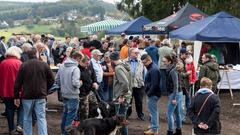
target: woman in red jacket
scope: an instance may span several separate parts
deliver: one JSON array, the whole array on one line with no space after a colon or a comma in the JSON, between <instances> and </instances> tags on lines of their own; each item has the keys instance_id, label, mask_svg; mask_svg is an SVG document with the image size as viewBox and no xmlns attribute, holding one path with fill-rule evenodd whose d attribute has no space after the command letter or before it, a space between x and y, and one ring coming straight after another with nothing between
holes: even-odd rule
<instances>
[{"instance_id":1,"label":"woman in red jacket","mask_svg":"<svg viewBox=\"0 0 240 135\"><path fill-rule=\"evenodd\" d=\"M188 54L186 59L185 60L186 66L185 64L186 68L185 66L187 73L189 70L191 74L189 76L189 83L191 88L195 83L196 81L196 73L194 63L193 58L190 52L186 53ZM194 91L191 90L191 96L193 93L192 92Z\"/></svg>"},{"instance_id":2,"label":"woman in red jacket","mask_svg":"<svg viewBox=\"0 0 240 135\"><path fill-rule=\"evenodd\" d=\"M22 114L22 107L18 106L15 106L14 101L14 83L21 64L22 62L20 61L22 50L19 48L15 46L11 47L6 51L5 56L6 58L0 64L0 95L4 100L5 105L6 109L6 115L8 123L10 134L14 134L17 130L18 131L22 130L22 118L23 118L21 114ZM15 127L14 122L14 113L17 107L18 111L17 124L17 127ZM18 130L15 129L17 128Z\"/></svg>"},{"instance_id":3,"label":"woman in red jacket","mask_svg":"<svg viewBox=\"0 0 240 135\"><path fill-rule=\"evenodd\" d=\"M193 58L190 52L186 53L188 54L186 60L185 61L186 65L186 69L187 71L191 71L191 74L189 76L189 82L191 85L195 83L196 81L196 74L194 65Z\"/></svg>"}]
</instances>

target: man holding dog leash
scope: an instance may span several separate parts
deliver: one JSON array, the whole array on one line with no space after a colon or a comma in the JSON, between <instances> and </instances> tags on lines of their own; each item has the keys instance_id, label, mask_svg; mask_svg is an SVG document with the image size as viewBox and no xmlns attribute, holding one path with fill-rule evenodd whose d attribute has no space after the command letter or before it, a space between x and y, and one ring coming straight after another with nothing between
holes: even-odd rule
<instances>
[{"instance_id":1,"label":"man holding dog leash","mask_svg":"<svg viewBox=\"0 0 240 135\"><path fill-rule=\"evenodd\" d=\"M113 100L117 102L116 107L116 115L124 116L126 118L127 111L131 100L132 94L130 88L131 90L130 72L130 67L126 64L122 62L119 58L119 53L117 52L113 52L110 54L110 58L113 63L115 66L115 70L113 86ZM128 129L126 125L126 123L121 129L121 134L124 135L128 135Z\"/></svg>"}]
</instances>

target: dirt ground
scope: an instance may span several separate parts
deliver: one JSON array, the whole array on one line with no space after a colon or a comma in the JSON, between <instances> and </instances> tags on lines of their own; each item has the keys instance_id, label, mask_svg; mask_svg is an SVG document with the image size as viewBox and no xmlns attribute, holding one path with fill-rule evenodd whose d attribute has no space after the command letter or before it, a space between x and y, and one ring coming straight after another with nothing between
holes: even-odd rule
<instances>
[{"instance_id":1,"label":"dirt ground","mask_svg":"<svg viewBox=\"0 0 240 135\"><path fill-rule=\"evenodd\" d=\"M231 100L230 95L228 92L223 92L225 93L220 93L221 105L221 116L222 128L221 135L240 135L240 106L237 106L233 107L232 103L240 103L240 92L234 92L234 100ZM49 96L48 97L48 108L51 110L47 112L47 116L48 128L49 135L60 135L60 128L61 118L62 108L62 104L57 101L57 94L55 93ZM129 120L130 121L129 130L129 135L143 135L143 131L148 127L149 122L148 120L149 116L146 107L146 100L144 100L144 110L146 117L145 121L142 121L138 120L134 109L132 114ZM167 97L162 97L159 102L159 106L160 120L160 129L159 134L162 135L166 134L167 129L166 110ZM7 131L8 131L6 118L2 117L0 119L0 135L7 135ZM183 135L191 135L192 131L191 133L192 128L191 124L184 124L183 127ZM0 104L0 111L2 112L4 109L3 104ZM58 111L50 111L54 109ZM34 135L38 135L35 132ZM33 129L36 131L36 128ZM133 108L135 108L134 106L133 104Z\"/></svg>"}]
</instances>

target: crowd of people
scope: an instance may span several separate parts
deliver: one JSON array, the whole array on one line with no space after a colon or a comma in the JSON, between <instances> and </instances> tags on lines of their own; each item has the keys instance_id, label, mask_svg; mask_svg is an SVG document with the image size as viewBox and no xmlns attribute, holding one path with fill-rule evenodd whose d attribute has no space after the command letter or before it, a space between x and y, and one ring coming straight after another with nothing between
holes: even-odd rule
<instances>
[{"instance_id":1,"label":"crowd of people","mask_svg":"<svg viewBox=\"0 0 240 135\"><path fill-rule=\"evenodd\" d=\"M129 39L123 32L119 39L107 37L99 41L96 35L83 39L67 36L64 41L55 39L53 35L41 35L35 34L29 36L19 35L13 35L5 44L5 36L0 37L0 95L5 105L5 111L1 114L7 117L9 133L14 134L22 133L25 135L32 135L32 126L37 122L38 128L38 135L47 135L46 106L46 98L52 88L58 86L61 94L63 105L63 109L61 127L61 134L67 135L66 127L89 118L92 105L97 105L102 102L107 103L115 101L116 115L124 116L127 121L132 112L132 104L134 99L137 115L140 121L146 121L146 115L143 111L143 100L146 95L147 99L147 105L150 117L149 126L143 133L148 135L158 134L159 128L159 99L163 96L168 96L167 109L167 122L168 124L167 135L181 135L183 123L190 119L193 125L195 134L200 135L210 135L220 134L221 124L219 119L220 107L219 97L215 94L220 77L217 60L215 56L207 53L202 54L201 59L201 65L198 76L195 70L192 54L192 50L184 43L178 48L174 47L167 38L163 40L157 39L143 38L130 36ZM127 135L128 131L127 124L124 124L121 129L122 135ZM55 76L51 68L54 66L60 67ZM17 123L14 122L14 114L17 109ZM194 93L193 88L198 90Z\"/></svg>"}]
</instances>

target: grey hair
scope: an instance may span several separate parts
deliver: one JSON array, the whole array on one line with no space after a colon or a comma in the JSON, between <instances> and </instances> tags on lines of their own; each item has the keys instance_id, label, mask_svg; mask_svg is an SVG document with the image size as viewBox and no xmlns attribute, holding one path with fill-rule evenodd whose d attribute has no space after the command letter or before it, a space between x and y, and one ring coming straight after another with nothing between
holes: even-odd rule
<instances>
[{"instance_id":1,"label":"grey hair","mask_svg":"<svg viewBox=\"0 0 240 135\"><path fill-rule=\"evenodd\" d=\"M129 53L133 53L131 52L133 51L139 52L139 49L137 48L130 48L129 51Z\"/></svg>"},{"instance_id":2,"label":"grey hair","mask_svg":"<svg viewBox=\"0 0 240 135\"><path fill-rule=\"evenodd\" d=\"M20 37L20 41L24 43L28 40L24 37Z\"/></svg>"},{"instance_id":3,"label":"grey hair","mask_svg":"<svg viewBox=\"0 0 240 135\"><path fill-rule=\"evenodd\" d=\"M21 48L22 48L22 51L25 52L26 52L32 48L32 45L29 43L24 43Z\"/></svg>"},{"instance_id":4,"label":"grey hair","mask_svg":"<svg viewBox=\"0 0 240 135\"><path fill-rule=\"evenodd\" d=\"M11 56L15 56L16 57L19 59L21 58L21 55L22 51L19 47L15 46L13 46L11 47L6 50L5 57Z\"/></svg>"}]
</instances>

